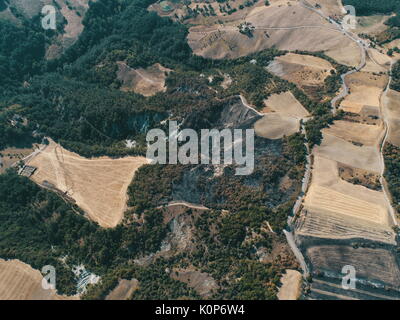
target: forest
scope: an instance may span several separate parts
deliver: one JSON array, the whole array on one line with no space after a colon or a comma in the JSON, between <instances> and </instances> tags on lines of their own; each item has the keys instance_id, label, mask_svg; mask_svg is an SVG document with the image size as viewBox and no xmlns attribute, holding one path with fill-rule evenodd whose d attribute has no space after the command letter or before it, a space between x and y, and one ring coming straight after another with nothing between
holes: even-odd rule
<instances>
[{"instance_id":1,"label":"forest","mask_svg":"<svg viewBox=\"0 0 400 320\"><path fill-rule=\"evenodd\" d=\"M400 174L400 148L395 146L391 144L387 144L384 150L385 164L386 168L385 177L388 183L390 191L392 198L393 205L399 214L400 212L400 178L399 180Z\"/></svg>"}]
</instances>

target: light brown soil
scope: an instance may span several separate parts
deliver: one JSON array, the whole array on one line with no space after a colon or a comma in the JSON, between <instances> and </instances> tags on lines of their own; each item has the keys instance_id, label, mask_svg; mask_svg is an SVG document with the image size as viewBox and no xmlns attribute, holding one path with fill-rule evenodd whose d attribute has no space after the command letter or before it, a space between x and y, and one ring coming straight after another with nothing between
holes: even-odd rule
<instances>
[{"instance_id":1,"label":"light brown soil","mask_svg":"<svg viewBox=\"0 0 400 320\"><path fill-rule=\"evenodd\" d=\"M358 146L346 141L331 134L323 133L323 140L320 146L316 146L315 151L315 155L317 155L330 159L358 168L378 173L380 173L382 169L380 159L379 149L374 146Z\"/></svg>"},{"instance_id":2,"label":"light brown soil","mask_svg":"<svg viewBox=\"0 0 400 320\"><path fill-rule=\"evenodd\" d=\"M219 288L215 280L208 274L197 270L193 267L185 269L174 269L171 273L171 278L181 281L185 283L190 287L194 289L202 298L208 298Z\"/></svg>"},{"instance_id":3,"label":"light brown soil","mask_svg":"<svg viewBox=\"0 0 400 320\"><path fill-rule=\"evenodd\" d=\"M254 124L254 128L256 135L269 139L280 139L285 136L289 136L299 131L300 127L299 119L287 116L276 113L267 113L259 120Z\"/></svg>"},{"instance_id":4,"label":"light brown soil","mask_svg":"<svg viewBox=\"0 0 400 320\"><path fill-rule=\"evenodd\" d=\"M260 111L264 113L270 112L274 112L278 113L282 115L288 116L300 119L308 117L310 114L300 103L293 95L290 91L288 91L283 93L271 95L268 99L264 101L266 107Z\"/></svg>"},{"instance_id":5,"label":"light brown soil","mask_svg":"<svg viewBox=\"0 0 400 320\"><path fill-rule=\"evenodd\" d=\"M289 5L283 2L278 5L265 6L261 4L253 7L244 19L256 28L252 37L239 33L237 26L244 21L243 17L231 15L231 19L237 20L220 25L199 25L189 28L188 43L197 55L215 59L234 58L275 46L276 48L284 50L326 51L340 62L344 61L352 65L356 65L359 59L358 47L340 32L333 30L330 24L317 14L310 11L293 2ZM340 52L336 52L337 48L346 48ZM289 29L270 29L272 28L291 28Z\"/></svg>"},{"instance_id":6,"label":"light brown soil","mask_svg":"<svg viewBox=\"0 0 400 320\"><path fill-rule=\"evenodd\" d=\"M42 288L42 281L43 277L41 273L28 265L18 260L7 260L0 259L0 300L55 300L78 299L76 296L72 297L62 296L56 294L55 290L50 289L46 290Z\"/></svg>"},{"instance_id":7,"label":"light brown soil","mask_svg":"<svg viewBox=\"0 0 400 320\"><path fill-rule=\"evenodd\" d=\"M343 164L339 164L335 161L315 155L312 181L304 202L304 209L301 214L301 217L296 228L296 234L309 235L324 238L349 238L356 237L363 238L390 243L394 243L394 235L389 220L387 204L382 192L372 190L360 185L356 185L340 179L339 174L339 166L343 168ZM353 167L348 167L354 170Z\"/></svg>"},{"instance_id":8,"label":"light brown soil","mask_svg":"<svg viewBox=\"0 0 400 320\"><path fill-rule=\"evenodd\" d=\"M121 220L126 207L127 193L127 189L137 169L148 162L145 157L128 157L116 159L112 159L108 157L104 157L88 159L66 150L59 145L51 141L49 146L28 162L28 164L38 168L31 179L40 185L45 181L49 182L62 192L76 201L77 205L81 207L88 215L93 220L103 227L115 227Z\"/></svg>"},{"instance_id":9,"label":"light brown soil","mask_svg":"<svg viewBox=\"0 0 400 320\"><path fill-rule=\"evenodd\" d=\"M400 93L396 91L392 90L388 90L387 95L383 96L383 102L385 105L385 115L388 120L390 128L388 141L394 145L400 147Z\"/></svg>"},{"instance_id":10,"label":"light brown soil","mask_svg":"<svg viewBox=\"0 0 400 320\"><path fill-rule=\"evenodd\" d=\"M357 72L346 77L346 82L350 89L350 94L342 101L340 105L343 110L349 112L357 113L361 113L363 106L375 107L379 108L380 104L380 98L388 80L387 75L375 75L371 73L363 72Z\"/></svg>"},{"instance_id":11,"label":"light brown soil","mask_svg":"<svg viewBox=\"0 0 400 320\"><path fill-rule=\"evenodd\" d=\"M379 179L380 175L369 172L365 170L354 168L339 163L339 174L340 178L346 181L357 185L361 185L373 190L381 190L381 185Z\"/></svg>"},{"instance_id":12,"label":"light brown soil","mask_svg":"<svg viewBox=\"0 0 400 320\"><path fill-rule=\"evenodd\" d=\"M283 56L276 57L274 61L269 65L268 70L278 76L284 79L294 83L300 86L318 86L323 84L326 77L330 75L330 71L333 70L333 66L327 61L318 57L308 55L304 55L289 53Z\"/></svg>"},{"instance_id":13,"label":"light brown soil","mask_svg":"<svg viewBox=\"0 0 400 320\"><path fill-rule=\"evenodd\" d=\"M122 62L117 62L119 68L117 72L117 79L123 82L121 89L123 91L133 91L137 93L141 94L145 96L150 96L154 95L158 92L165 92L166 89L165 84L166 74L170 72L171 70L164 67L157 63L145 69L141 68L137 69L133 69L129 67L126 63Z\"/></svg>"},{"instance_id":14,"label":"light brown soil","mask_svg":"<svg viewBox=\"0 0 400 320\"><path fill-rule=\"evenodd\" d=\"M337 137L343 139L356 145L374 146L378 145L383 133L383 126L363 124L359 123L340 120L333 123L329 128L323 129L323 132Z\"/></svg>"},{"instance_id":15,"label":"light brown soil","mask_svg":"<svg viewBox=\"0 0 400 320\"><path fill-rule=\"evenodd\" d=\"M285 274L282 276L281 281L282 285L279 289L277 296L279 300L297 300L299 297L301 293L301 285L302 277L301 273L295 270L293 270L287 269Z\"/></svg>"},{"instance_id":16,"label":"light brown soil","mask_svg":"<svg viewBox=\"0 0 400 320\"><path fill-rule=\"evenodd\" d=\"M132 296L133 292L139 288L139 283L137 279L128 280L124 279L121 279L116 287L106 296L105 300L127 300Z\"/></svg>"}]
</instances>

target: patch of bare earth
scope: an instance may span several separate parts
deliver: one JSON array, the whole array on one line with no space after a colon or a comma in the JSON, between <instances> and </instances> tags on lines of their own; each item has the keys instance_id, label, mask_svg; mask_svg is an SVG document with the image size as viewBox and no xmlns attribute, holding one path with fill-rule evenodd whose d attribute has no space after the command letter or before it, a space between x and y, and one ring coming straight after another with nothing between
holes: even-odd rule
<instances>
[{"instance_id":1,"label":"patch of bare earth","mask_svg":"<svg viewBox=\"0 0 400 320\"><path fill-rule=\"evenodd\" d=\"M148 162L145 157L127 157L116 159L107 157L93 158L89 159L80 156L63 148L59 145L51 141L47 147L26 163L32 166L37 167L37 169L32 177L33 181L52 190L60 192L72 200L88 214L89 218L96 222L103 227L114 227L122 220L124 212L126 209L127 193L127 189L137 169Z\"/></svg>"},{"instance_id":2,"label":"patch of bare earth","mask_svg":"<svg viewBox=\"0 0 400 320\"><path fill-rule=\"evenodd\" d=\"M78 39L80 35L83 31L84 27L82 22L87 11L89 7L90 0L77 0L73 1L61 0L54 0L57 4L58 10L62 16L66 19L67 23L64 27L64 33L59 35L56 42L51 44L47 49L46 54L46 59L53 59L59 57L64 51L75 43Z\"/></svg>"},{"instance_id":3,"label":"patch of bare earth","mask_svg":"<svg viewBox=\"0 0 400 320\"><path fill-rule=\"evenodd\" d=\"M157 63L145 69L141 68L137 69L130 68L125 62L117 62L118 66L117 77L118 80L122 81L121 91L133 91L136 93L142 94L144 96L151 96L159 92L165 92L166 88L165 85L165 80L167 75L171 70L164 67Z\"/></svg>"},{"instance_id":4,"label":"patch of bare earth","mask_svg":"<svg viewBox=\"0 0 400 320\"><path fill-rule=\"evenodd\" d=\"M281 278L280 282L281 280L282 285L279 289L277 296L279 300L297 300L299 297L301 293L301 289L302 277L301 273L299 271L287 269L285 273Z\"/></svg>"},{"instance_id":5,"label":"patch of bare earth","mask_svg":"<svg viewBox=\"0 0 400 320\"><path fill-rule=\"evenodd\" d=\"M283 115L276 113L267 113L259 120L254 124L254 128L256 135L264 138L271 139L280 139L285 136L289 136L299 131L300 127L299 119L292 117Z\"/></svg>"},{"instance_id":6,"label":"patch of bare earth","mask_svg":"<svg viewBox=\"0 0 400 320\"><path fill-rule=\"evenodd\" d=\"M171 273L171 278L186 283L190 287L194 289L202 298L208 298L212 296L219 287L215 280L207 273L201 272L197 270L193 267L191 267L184 269L174 269Z\"/></svg>"},{"instance_id":7,"label":"patch of bare earth","mask_svg":"<svg viewBox=\"0 0 400 320\"><path fill-rule=\"evenodd\" d=\"M301 87L308 86L318 86L323 84L325 79L330 75L330 71L334 69L331 63L321 58L308 55L304 55L292 53L289 53L283 56L276 57L272 63L268 66L268 70L278 76L284 79L294 83Z\"/></svg>"},{"instance_id":8,"label":"patch of bare earth","mask_svg":"<svg viewBox=\"0 0 400 320\"><path fill-rule=\"evenodd\" d=\"M139 281L136 279L128 280L124 279L120 279L117 286L106 296L105 300L127 300L132 296L133 292L139 288Z\"/></svg>"}]
</instances>

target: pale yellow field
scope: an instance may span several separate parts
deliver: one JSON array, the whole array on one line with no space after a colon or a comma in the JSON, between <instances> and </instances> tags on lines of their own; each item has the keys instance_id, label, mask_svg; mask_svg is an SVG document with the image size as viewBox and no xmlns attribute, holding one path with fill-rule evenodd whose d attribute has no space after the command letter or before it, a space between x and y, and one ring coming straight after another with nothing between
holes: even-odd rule
<instances>
[{"instance_id":1,"label":"pale yellow field","mask_svg":"<svg viewBox=\"0 0 400 320\"><path fill-rule=\"evenodd\" d=\"M387 83L388 78L387 75L373 75L372 73L364 72L357 72L346 77L346 82L350 89L350 94L344 99L340 105L343 110L346 111L356 113L360 113L364 105L365 106L371 106L380 107L380 98L383 91Z\"/></svg>"},{"instance_id":2,"label":"pale yellow field","mask_svg":"<svg viewBox=\"0 0 400 320\"><path fill-rule=\"evenodd\" d=\"M400 147L400 93L396 91L392 90L388 90L387 95L383 95L383 102L385 106L384 110L386 118L387 118L390 126L389 131L389 136L388 141L396 146Z\"/></svg>"},{"instance_id":3,"label":"pale yellow field","mask_svg":"<svg viewBox=\"0 0 400 320\"><path fill-rule=\"evenodd\" d=\"M393 231L389 226L357 218L351 215L347 215L318 208L304 208L297 223L296 232L299 235L310 236L327 239L341 239L362 238L391 244L395 244L395 237Z\"/></svg>"},{"instance_id":4,"label":"pale yellow field","mask_svg":"<svg viewBox=\"0 0 400 320\"><path fill-rule=\"evenodd\" d=\"M350 142L354 142L361 143L367 146L377 146L384 132L383 125L371 125L353 122L339 120L334 122L329 128L323 129L323 132L332 135Z\"/></svg>"},{"instance_id":5,"label":"pale yellow field","mask_svg":"<svg viewBox=\"0 0 400 320\"><path fill-rule=\"evenodd\" d=\"M301 286L302 276L300 272L299 271L287 269L285 273L282 277L280 281L281 281L282 285L279 289L277 296L279 300L297 300L299 297L301 293Z\"/></svg>"},{"instance_id":6,"label":"pale yellow field","mask_svg":"<svg viewBox=\"0 0 400 320\"><path fill-rule=\"evenodd\" d=\"M361 57L360 49L354 42L350 42L345 45L339 45L329 49L325 51L325 54L341 64L354 67L358 65L360 63Z\"/></svg>"},{"instance_id":7,"label":"pale yellow field","mask_svg":"<svg viewBox=\"0 0 400 320\"><path fill-rule=\"evenodd\" d=\"M315 156L314 160L312 181L304 202L304 208L302 212L295 232L299 234L324 238L346 239L354 237L362 238L389 243L394 243L394 235L389 217L387 204L383 192L372 190L360 185L354 185L339 178L338 162L319 156Z\"/></svg>"},{"instance_id":8,"label":"pale yellow field","mask_svg":"<svg viewBox=\"0 0 400 320\"><path fill-rule=\"evenodd\" d=\"M304 203L306 208L310 208L314 211L321 210L327 211L333 214L340 214L361 219L380 224L387 224L387 216L385 208L373 203L361 200L351 195L335 191L333 189L320 186L316 186L312 185L309 190Z\"/></svg>"},{"instance_id":9,"label":"pale yellow field","mask_svg":"<svg viewBox=\"0 0 400 320\"><path fill-rule=\"evenodd\" d=\"M18 260L7 260L0 259L0 300L55 300L78 299L76 296L72 297L62 296L56 294L55 290L50 289L46 290L42 288L42 281L43 277L41 273L28 265Z\"/></svg>"},{"instance_id":10,"label":"pale yellow field","mask_svg":"<svg viewBox=\"0 0 400 320\"><path fill-rule=\"evenodd\" d=\"M112 159L108 157L104 157L88 159L66 150L59 145L51 141L49 146L35 157L28 162L28 164L38 168L31 178L38 184L42 184L46 181L54 185L54 186L74 199L79 206L87 213L90 218L104 227L115 227L121 220L126 207L127 195L127 189L137 169L148 162L145 157L128 157L116 159Z\"/></svg>"},{"instance_id":11,"label":"pale yellow field","mask_svg":"<svg viewBox=\"0 0 400 320\"><path fill-rule=\"evenodd\" d=\"M390 63L391 59L386 55L381 53L378 50L371 48L368 50L368 54L366 58L366 64L362 70L362 71L367 72L373 72L377 73L381 72L385 72L389 71L390 67Z\"/></svg>"},{"instance_id":12,"label":"pale yellow field","mask_svg":"<svg viewBox=\"0 0 400 320\"><path fill-rule=\"evenodd\" d=\"M282 115L288 116L300 119L310 116L309 112L307 111L293 95L290 91L288 91L283 93L271 95L268 99L263 101L266 107L261 111L266 113L266 109L270 109L273 111Z\"/></svg>"},{"instance_id":13,"label":"pale yellow field","mask_svg":"<svg viewBox=\"0 0 400 320\"><path fill-rule=\"evenodd\" d=\"M254 128L256 135L269 139L280 139L284 136L289 136L299 131L300 127L299 119L287 116L276 113L270 113L266 114L254 124Z\"/></svg>"},{"instance_id":14,"label":"pale yellow field","mask_svg":"<svg viewBox=\"0 0 400 320\"><path fill-rule=\"evenodd\" d=\"M343 163L350 166L374 172L379 173L382 171L382 167L379 150L377 147L365 146L360 147L330 134L323 133L323 140L320 146L315 146L315 155L317 155Z\"/></svg>"}]
</instances>

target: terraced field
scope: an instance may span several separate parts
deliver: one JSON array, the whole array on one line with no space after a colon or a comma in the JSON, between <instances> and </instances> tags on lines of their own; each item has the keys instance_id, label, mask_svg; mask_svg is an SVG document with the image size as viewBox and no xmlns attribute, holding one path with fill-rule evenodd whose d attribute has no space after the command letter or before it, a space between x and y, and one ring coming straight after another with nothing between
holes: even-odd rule
<instances>
[{"instance_id":1,"label":"terraced field","mask_svg":"<svg viewBox=\"0 0 400 320\"><path fill-rule=\"evenodd\" d=\"M384 167L381 151L388 131L390 139L396 140L397 124L397 104L392 102L393 94L386 90L389 79L390 58L374 49L360 46L359 51L365 51L365 61L359 59L359 69L345 77L345 84L349 91L339 103L339 109L349 113L341 120L336 121L328 128L323 129L323 138L321 144L313 148L312 178L294 226L295 239L301 250L312 275L318 281L311 283L308 297L312 299L388 299L400 297L400 273L396 234L393 229L397 222L392 214L393 210L389 201L383 177ZM357 285L356 290L344 290L341 285L342 269L344 265L351 265L356 269ZM361 173L363 177L369 177L374 180L373 188L367 184L373 181L360 181ZM339 173L340 168L346 168L346 181ZM330 10L322 5L322 12Z\"/></svg>"}]
</instances>

